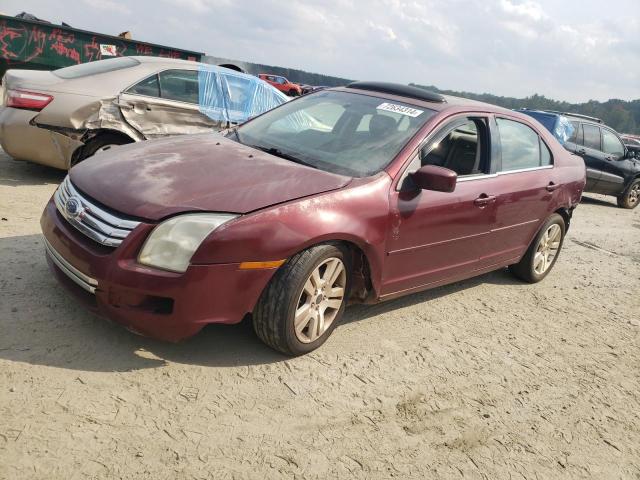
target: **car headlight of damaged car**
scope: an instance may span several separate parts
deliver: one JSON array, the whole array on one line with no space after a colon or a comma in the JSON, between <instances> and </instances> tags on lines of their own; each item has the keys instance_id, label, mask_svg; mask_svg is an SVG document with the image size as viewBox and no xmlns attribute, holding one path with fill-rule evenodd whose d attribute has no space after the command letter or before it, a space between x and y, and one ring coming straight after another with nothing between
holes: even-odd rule
<instances>
[{"instance_id":1,"label":"car headlight of damaged car","mask_svg":"<svg viewBox=\"0 0 640 480\"><path fill-rule=\"evenodd\" d=\"M138 257L139 263L153 267L176 272L185 272L189 266L191 258L205 238L211 233L225 223L237 217L237 215L227 214L195 213L177 216L163 222L154 229L146 241Z\"/></svg>"}]
</instances>

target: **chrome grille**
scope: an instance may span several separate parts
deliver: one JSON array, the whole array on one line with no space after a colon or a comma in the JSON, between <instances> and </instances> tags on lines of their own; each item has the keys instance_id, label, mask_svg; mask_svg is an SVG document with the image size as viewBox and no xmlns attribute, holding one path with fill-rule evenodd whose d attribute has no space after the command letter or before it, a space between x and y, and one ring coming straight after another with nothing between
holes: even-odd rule
<instances>
[{"instance_id":1,"label":"chrome grille","mask_svg":"<svg viewBox=\"0 0 640 480\"><path fill-rule=\"evenodd\" d=\"M83 273L76 268L51 246L47 239L43 237L46 251L51 259L65 275L75 283L85 290L91 293L95 293L99 282L95 279Z\"/></svg>"},{"instance_id":2,"label":"chrome grille","mask_svg":"<svg viewBox=\"0 0 640 480\"><path fill-rule=\"evenodd\" d=\"M117 216L109 212L90 201L75 188L67 175L54 195L54 201L59 212L71 225L84 234L97 242L110 247L116 247L138 226L140 222ZM72 202L77 209L69 209L69 201L72 197L77 202Z\"/></svg>"}]
</instances>

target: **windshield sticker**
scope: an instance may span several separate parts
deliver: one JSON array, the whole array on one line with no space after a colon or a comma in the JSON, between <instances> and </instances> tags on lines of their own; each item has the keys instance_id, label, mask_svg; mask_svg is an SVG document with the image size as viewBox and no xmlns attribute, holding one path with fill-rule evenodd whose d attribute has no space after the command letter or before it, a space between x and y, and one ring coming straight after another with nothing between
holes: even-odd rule
<instances>
[{"instance_id":1,"label":"windshield sticker","mask_svg":"<svg viewBox=\"0 0 640 480\"><path fill-rule=\"evenodd\" d=\"M412 117L417 117L424 112L421 110L401 105L390 103L381 103L377 108L378 110L382 110L409 116Z\"/></svg>"}]
</instances>

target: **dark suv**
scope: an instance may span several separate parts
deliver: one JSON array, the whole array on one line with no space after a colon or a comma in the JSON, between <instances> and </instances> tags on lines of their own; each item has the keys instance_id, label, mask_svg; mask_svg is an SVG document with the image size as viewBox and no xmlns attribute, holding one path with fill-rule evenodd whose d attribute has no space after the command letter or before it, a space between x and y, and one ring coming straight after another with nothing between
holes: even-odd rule
<instances>
[{"instance_id":1,"label":"dark suv","mask_svg":"<svg viewBox=\"0 0 640 480\"><path fill-rule=\"evenodd\" d=\"M640 158L637 158L637 153L625 145L616 131L606 125L599 119L578 114L549 111L519 110L524 113L535 118L555 135L553 127L561 122L552 121L552 117L559 119L565 117L573 127L573 131L564 143L564 147L569 151L583 157L587 171L587 183L584 191L615 196L619 207L631 209L636 207L640 201Z\"/></svg>"}]
</instances>

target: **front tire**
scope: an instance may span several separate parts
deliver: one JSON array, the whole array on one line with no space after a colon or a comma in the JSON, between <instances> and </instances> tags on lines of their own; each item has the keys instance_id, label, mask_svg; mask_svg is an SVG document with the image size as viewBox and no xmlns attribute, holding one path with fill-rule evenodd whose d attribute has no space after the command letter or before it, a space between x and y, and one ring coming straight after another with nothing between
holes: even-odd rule
<instances>
[{"instance_id":1,"label":"front tire","mask_svg":"<svg viewBox=\"0 0 640 480\"><path fill-rule=\"evenodd\" d=\"M537 283L546 277L551 270L558 258L564 239L566 227L563 217L555 213L549 217L533 240L520 262L516 264L509 266L510 271L517 277L526 282L531 283Z\"/></svg>"},{"instance_id":2,"label":"front tire","mask_svg":"<svg viewBox=\"0 0 640 480\"><path fill-rule=\"evenodd\" d=\"M640 178L636 178L638 179L633 180L625 191L621 196L617 197L617 203L619 207L627 209L632 209L637 207L640 202Z\"/></svg>"},{"instance_id":3,"label":"front tire","mask_svg":"<svg viewBox=\"0 0 640 480\"><path fill-rule=\"evenodd\" d=\"M272 348L288 355L297 356L310 352L321 346L332 333L343 314L348 296L350 277L350 265L348 251L333 245L318 245L302 252L289 259L275 274L262 294L253 314L253 324L255 332L262 341Z\"/></svg>"}]
</instances>

